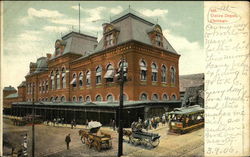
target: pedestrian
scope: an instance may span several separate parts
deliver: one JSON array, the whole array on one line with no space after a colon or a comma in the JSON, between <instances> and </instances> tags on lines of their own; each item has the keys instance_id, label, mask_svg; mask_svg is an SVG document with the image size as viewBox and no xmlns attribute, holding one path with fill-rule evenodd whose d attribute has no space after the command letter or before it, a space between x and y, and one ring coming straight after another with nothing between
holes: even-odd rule
<instances>
[{"instance_id":1,"label":"pedestrian","mask_svg":"<svg viewBox=\"0 0 250 157\"><path fill-rule=\"evenodd\" d=\"M27 132L24 136L23 150L23 156L26 157L28 156L27 149L27 141L28 143L27 136Z\"/></svg>"},{"instance_id":2,"label":"pedestrian","mask_svg":"<svg viewBox=\"0 0 250 157\"><path fill-rule=\"evenodd\" d=\"M116 126L115 121L113 118L112 123L113 129L115 132L115 124Z\"/></svg>"},{"instance_id":3,"label":"pedestrian","mask_svg":"<svg viewBox=\"0 0 250 157\"><path fill-rule=\"evenodd\" d=\"M166 121L165 114L163 114L162 119L162 126L165 126Z\"/></svg>"},{"instance_id":4,"label":"pedestrian","mask_svg":"<svg viewBox=\"0 0 250 157\"><path fill-rule=\"evenodd\" d=\"M67 147L67 151L69 148L69 144L71 141L70 134L68 134L65 139L65 140Z\"/></svg>"},{"instance_id":5,"label":"pedestrian","mask_svg":"<svg viewBox=\"0 0 250 157\"><path fill-rule=\"evenodd\" d=\"M71 129L73 129L74 123L73 119L71 122Z\"/></svg>"},{"instance_id":6,"label":"pedestrian","mask_svg":"<svg viewBox=\"0 0 250 157\"><path fill-rule=\"evenodd\" d=\"M88 127L88 123L89 123L87 118L86 121L86 129Z\"/></svg>"},{"instance_id":7,"label":"pedestrian","mask_svg":"<svg viewBox=\"0 0 250 157\"><path fill-rule=\"evenodd\" d=\"M75 118L73 122L74 124L75 129L77 124Z\"/></svg>"},{"instance_id":8,"label":"pedestrian","mask_svg":"<svg viewBox=\"0 0 250 157\"><path fill-rule=\"evenodd\" d=\"M110 129L112 129L112 120L111 118L109 123Z\"/></svg>"}]
</instances>

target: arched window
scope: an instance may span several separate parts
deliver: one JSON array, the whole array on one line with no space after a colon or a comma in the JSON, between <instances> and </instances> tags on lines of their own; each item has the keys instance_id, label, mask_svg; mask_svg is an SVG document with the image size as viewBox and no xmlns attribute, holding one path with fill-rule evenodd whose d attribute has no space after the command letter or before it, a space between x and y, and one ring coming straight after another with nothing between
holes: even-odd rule
<instances>
[{"instance_id":1,"label":"arched window","mask_svg":"<svg viewBox=\"0 0 250 157\"><path fill-rule=\"evenodd\" d=\"M152 71L152 78L151 76L152 80L152 81L156 82L157 80L157 75L158 71L157 66L155 63L152 63L151 67Z\"/></svg>"},{"instance_id":2,"label":"arched window","mask_svg":"<svg viewBox=\"0 0 250 157\"><path fill-rule=\"evenodd\" d=\"M73 102L77 102L77 99L74 95L72 99Z\"/></svg>"},{"instance_id":3,"label":"arched window","mask_svg":"<svg viewBox=\"0 0 250 157\"><path fill-rule=\"evenodd\" d=\"M175 85L176 79L176 71L174 67L171 67L170 71L171 75L171 84L174 85Z\"/></svg>"},{"instance_id":4,"label":"arched window","mask_svg":"<svg viewBox=\"0 0 250 157\"><path fill-rule=\"evenodd\" d=\"M114 100L113 96L110 94L107 96L107 101L109 102L113 102Z\"/></svg>"},{"instance_id":5,"label":"arched window","mask_svg":"<svg viewBox=\"0 0 250 157\"><path fill-rule=\"evenodd\" d=\"M123 94L123 101L128 101L127 95L125 94Z\"/></svg>"},{"instance_id":6,"label":"arched window","mask_svg":"<svg viewBox=\"0 0 250 157\"><path fill-rule=\"evenodd\" d=\"M104 78L105 78L107 82L113 82L114 74L114 68L112 64L108 64L107 68L107 72L105 73Z\"/></svg>"},{"instance_id":7,"label":"arched window","mask_svg":"<svg viewBox=\"0 0 250 157\"><path fill-rule=\"evenodd\" d=\"M57 70L56 73L56 83L57 89L60 89L60 77L59 70Z\"/></svg>"},{"instance_id":8,"label":"arched window","mask_svg":"<svg viewBox=\"0 0 250 157\"><path fill-rule=\"evenodd\" d=\"M59 102L59 99L57 95L54 100L55 102Z\"/></svg>"},{"instance_id":9,"label":"arched window","mask_svg":"<svg viewBox=\"0 0 250 157\"><path fill-rule=\"evenodd\" d=\"M89 70L86 72L86 85L90 85L91 79L91 74Z\"/></svg>"},{"instance_id":10,"label":"arched window","mask_svg":"<svg viewBox=\"0 0 250 157\"><path fill-rule=\"evenodd\" d=\"M91 101L90 96L86 96L86 102L90 102Z\"/></svg>"},{"instance_id":11,"label":"arched window","mask_svg":"<svg viewBox=\"0 0 250 157\"><path fill-rule=\"evenodd\" d=\"M162 65L162 70L161 68L162 72L162 82L167 82L167 70L165 65Z\"/></svg>"},{"instance_id":12,"label":"arched window","mask_svg":"<svg viewBox=\"0 0 250 157\"><path fill-rule=\"evenodd\" d=\"M51 88L52 90L55 89L55 85L54 76L54 72L52 71L50 76L51 82Z\"/></svg>"},{"instance_id":13,"label":"arched window","mask_svg":"<svg viewBox=\"0 0 250 157\"><path fill-rule=\"evenodd\" d=\"M83 97L81 95L79 98L79 102L83 102Z\"/></svg>"},{"instance_id":14,"label":"arched window","mask_svg":"<svg viewBox=\"0 0 250 157\"><path fill-rule=\"evenodd\" d=\"M157 94L153 94L152 96L152 100L155 101L159 100L158 99L158 95Z\"/></svg>"},{"instance_id":15,"label":"arched window","mask_svg":"<svg viewBox=\"0 0 250 157\"><path fill-rule=\"evenodd\" d=\"M50 99L50 102L54 102L54 98L52 96Z\"/></svg>"},{"instance_id":16,"label":"arched window","mask_svg":"<svg viewBox=\"0 0 250 157\"><path fill-rule=\"evenodd\" d=\"M142 60L140 63L140 79L142 80L146 80L147 74L147 69L145 61Z\"/></svg>"},{"instance_id":17,"label":"arched window","mask_svg":"<svg viewBox=\"0 0 250 157\"><path fill-rule=\"evenodd\" d=\"M102 97L99 95L96 96L96 101L102 101Z\"/></svg>"},{"instance_id":18,"label":"arched window","mask_svg":"<svg viewBox=\"0 0 250 157\"><path fill-rule=\"evenodd\" d=\"M145 101L147 100L147 94L143 93L142 93L140 97L140 100Z\"/></svg>"},{"instance_id":19,"label":"arched window","mask_svg":"<svg viewBox=\"0 0 250 157\"><path fill-rule=\"evenodd\" d=\"M45 81L43 81L42 86L42 92L45 93L45 85L46 87Z\"/></svg>"},{"instance_id":20,"label":"arched window","mask_svg":"<svg viewBox=\"0 0 250 157\"><path fill-rule=\"evenodd\" d=\"M42 82L40 82L39 85L39 91L41 94L42 90Z\"/></svg>"},{"instance_id":21,"label":"arched window","mask_svg":"<svg viewBox=\"0 0 250 157\"><path fill-rule=\"evenodd\" d=\"M176 95L174 93L171 97L171 100L176 100Z\"/></svg>"},{"instance_id":22,"label":"arched window","mask_svg":"<svg viewBox=\"0 0 250 157\"><path fill-rule=\"evenodd\" d=\"M168 95L166 94L164 94L162 98L163 101L167 101L168 99Z\"/></svg>"},{"instance_id":23,"label":"arched window","mask_svg":"<svg viewBox=\"0 0 250 157\"><path fill-rule=\"evenodd\" d=\"M76 86L76 74L74 72L73 77L73 78L71 82L70 83L74 89Z\"/></svg>"},{"instance_id":24,"label":"arched window","mask_svg":"<svg viewBox=\"0 0 250 157\"><path fill-rule=\"evenodd\" d=\"M99 65L96 69L96 84L100 84L101 83L101 79L102 69Z\"/></svg>"},{"instance_id":25,"label":"arched window","mask_svg":"<svg viewBox=\"0 0 250 157\"><path fill-rule=\"evenodd\" d=\"M63 95L61 98L61 102L65 102L65 97Z\"/></svg>"},{"instance_id":26,"label":"arched window","mask_svg":"<svg viewBox=\"0 0 250 157\"><path fill-rule=\"evenodd\" d=\"M66 88L66 72L65 68L62 68L62 88Z\"/></svg>"},{"instance_id":27,"label":"arched window","mask_svg":"<svg viewBox=\"0 0 250 157\"><path fill-rule=\"evenodd\" d=\"M81 71L79 74L79 86L82 87L83 85L83 73Z\"/></svg>"},{"instance_id":28,"label":"arched window","mask_svg":"<svg viewBox=\"0 0 250 157\"><path fill-rule=\"evenodd\" d=\"M48 92L48 86L49 88L48 84L48 80L46 80L45 87L46 92Z\"/></svg>"}]
</instances>

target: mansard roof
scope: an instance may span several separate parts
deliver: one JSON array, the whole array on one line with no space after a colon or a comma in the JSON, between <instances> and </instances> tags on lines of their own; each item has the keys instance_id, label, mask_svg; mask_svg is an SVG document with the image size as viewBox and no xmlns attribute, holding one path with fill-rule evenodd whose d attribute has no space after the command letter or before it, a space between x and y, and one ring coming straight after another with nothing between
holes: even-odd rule
<instances>
[{"instance_id":1,"label":"mansard roof","mask_svg":"<svg viewBox=\"0 0 250 157\"><path fill-rule=\"evenodd\" d=\"M6 87L5 86L3 90L6 91L16 91L16 89L14 87L10 86Z\"/></svg>"},{"instance_id":2,"label":"mansard roof","mask_svg":"<svg viewBox=\"0 0 250 157\"><path fill-rule=\"evenodd\" d=\"M115 46L119 45L128 41L132 41L132 40L141 42L148 45L153 46L150 37L148 33L152 31L154 31L155 26L159 26L160 25L153 23L155 22L146 17L131 9L128 9L113 18L113 20L109 23L111 24L120 31L119 34L117 42L114 46ZM163 36L163 45L162 49L163 49L171 53L173 53L178 54L170 44L167 39ZM104 37L102 37L95 50L96 53L105 49L104 44Z\"/></svg>"},{"instance_id":3,"label":"mansard roof","mask_svg":"<svg viewBox=\"0 0 250 157\"><path fill-rule=\"evenodd\" d=\"M63 36L61 42L63 42L64 49L61 51L63 51L62 54L58 55L55 54L55 52L51 58L52 59L59 57L62 55L69 53L82 55L84 56L90 51L94 51L95 45L97 45L97 37L92 36L81 33L73 32L73 31ZM59 40L58 38L57 42Z\"/></svg>"}]
</instances>

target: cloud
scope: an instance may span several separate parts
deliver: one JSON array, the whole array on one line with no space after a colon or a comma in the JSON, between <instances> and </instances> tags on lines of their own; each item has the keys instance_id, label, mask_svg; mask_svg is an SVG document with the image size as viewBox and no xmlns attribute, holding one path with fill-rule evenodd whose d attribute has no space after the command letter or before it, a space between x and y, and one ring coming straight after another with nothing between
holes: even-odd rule
<instances>
[{"instance_id":1,"label":"cloud","mask_svg":"<svg viewBox=\"0 0 250 157\"><path fill-rule=\"evenodd\" d=\"M140 9L139 12L144 15L150 17L157 16L164 17L168 12L168 10L166 9L152 9L154 10L148 9Z\"/></svg>"},{"instance_id":2,"label":"cloud","mask_svg":"<svg viewBox=\"0 0 250 157\"><path fill-rule=\"evenodd\" d=\"M177 53L181 55L180 57L179 64L180 74L187 74L200 73L204 73L205 69L205 56L203 48L198 42L191 42L184 37L173 34L171 31L165 29L163 32L164 35L173 47L177 52Z\"/></svg>"},{"instance_id":3,"label":"cloud","mask_svg":"<svg viewBox=\"0 0 250 157\"><path fill-rule=\"evenodd\" d=\"M75 10L79 10L79 6L77 5L73 6L70 7ZM84 10L85 9L80 6L80 10Z\"/></svg>"},{"instance_id":4,"label":"cloud","mask_svg":"<svg viewBox=\"0 0 250 157\"><path fill-rule=\"evenodd\" d=\"M22 33L17 36L17 39L20 41L41 41L42 39L40 36L41 32L39 31L26 31Z\"/></svg>"},{"instance_id":5,"label":"cloud","mask_svg":"<svg viewBox=\"0 0 250 157\"><path fill-rule=\"evenodd\" d=\"M55 19L50 19L49 21L55 24L68 25L74 26L78 25L78 20L77 19L67 18L59 18Z\"/></svg>"},{"instance_id":6,"label":"cloud","mask_svg":"<svg viewBox=\"0 0 250 157\"><path fill-rule=\"evenodd\" d=\"M68 27L60 26L47 26L43 27L44 32L45 31L52 32L64 32L69 31L69 28Z\"/></svg>"},{"instance_id":7,"label":"cloud","mask_svg":"<svg viewBox=\"0 0 250 157\"><path fill-rule=\"evenodd\" d=\"M92 22L98 20L102 20L102 19L104 20L106 19L103 19L102 12L108 9L105 7L95 7L97 8L87 9L82 10L90 16L84 20L87 22Z\"/></svg>"},{"instance_id":8,"label":"cloud","mask_svg":"<svg viewBox=\"0 0 250 157\"><path fill-rule=\"evenodd\" d=\"M123 7L119 6L115 7L117 8L112 8L110 9L110 13L114 14L118 14L124 10Z\"/></svg>"},{"instance_id":9,"label":"cloud","mask_svg":"<svg viewBox=\"0 0 250 157\"><path fill-rule=\"evenodd\" d=\"M32 17L47 18L55 18L65 16L57 11L50 10L44 9L37 10L33 8L30 8L27 10L28 16Z\"/></svg>"},{"instance_id":10,"label":"cloud","mask_svg":"<svg viewBox=\"0 0 250 157\"><path fill-rule=\"evenodd\" d=\"M64 14L61 13L57 11L52 10L42 9L38 10L33 8L28 8L27 11L27 16L22 17L19 21L20 23L25 25L29 25L29 22L35 18L39 18L54 19L64 17Z\"/></svg>"}]
</instances>

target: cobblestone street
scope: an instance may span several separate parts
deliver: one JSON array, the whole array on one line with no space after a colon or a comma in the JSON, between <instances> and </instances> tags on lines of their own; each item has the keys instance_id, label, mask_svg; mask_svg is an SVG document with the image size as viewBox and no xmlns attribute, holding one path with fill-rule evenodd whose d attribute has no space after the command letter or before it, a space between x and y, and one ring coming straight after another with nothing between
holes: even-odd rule
<instances>
[{"instance_id":1,"label":"cobblestone street","mask_svg":"<svg viewBox=\"0 0 250 157\"><path fill-rule=\"evenodd\" d=\"M106 132L111 134L112 138L112 144L113 148L108 150L103 150L99 152L94 148L89 149L86 145L81 142L79 137L78 132L80 128L84 128L86 126L80 126L78 125L76 129L71 129L69 125L59 126L49 126L43 124L35 126L36 139L36 148L35 155L38 156L61 157L92 156L116 156L117 152L118 140L117 141L118 134L110 129L109 127L103 127L102 130ZM167 126L161 126L155 130L150 130L150 132L159 133L161 136L160 140L160 144L155 148L151 148L140 145L135 146L127 142L126 138L124 139L123 148L124 156L149 156L147 157L156 156L163 156L184 157L203 156L204 140L203 141L204 133L204 128L183 135L167 134ZM10 120L4 118L4 133L5 139L11 140L10 143L16 142L18 141L12 141L22 136L16 133L10 134L15 130L14 132L21 131L23 135L26 129L28 136L28 153L31 154L31 130L32 126L13 126ZM64 141L65 137L69 132L71 135L70 151L66 149L66 145ZM10 150L6 147L3 149L6 155Z\"/></svg>"}]
</instances>

